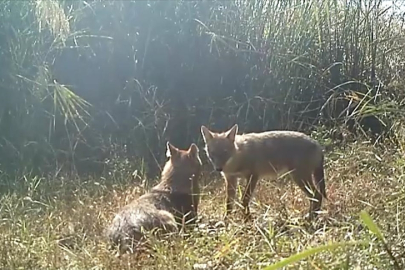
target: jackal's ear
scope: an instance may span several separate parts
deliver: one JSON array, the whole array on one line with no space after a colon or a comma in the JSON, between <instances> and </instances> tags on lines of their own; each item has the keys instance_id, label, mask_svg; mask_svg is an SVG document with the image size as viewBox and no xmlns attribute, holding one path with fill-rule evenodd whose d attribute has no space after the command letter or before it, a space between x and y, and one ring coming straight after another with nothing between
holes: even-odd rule
<instances>
[{"instance_id":1,"label":"jackal's ear","mask_svg":"<svg viewBox=\"0 0 405 270\"><path fill-rule=\"evenodd\" d=\"M170 157L177 156L178 152L178 149L171 144L169 143L171 142L167 142L167 147L166 156L170 158Z\"/></svg>"},{"instance_id":2,"label":"jackal's ear","mask_svg":"<svg viewBox=\"0 0 405 270\"><path fill-rule=\"evenodd\" d=\"M188 150L188 153L193 156L194 156L194 157L198 155L199 151L198 146L194 143L193 142Z\"/></svg>"},{"instance_id":3,"label":"jackal's ear","mask_svg":"<svg viewBox=\"0 0 405 270\"><path fill-rule=\"evenodd\" d=\"M231 140L234 141L238 131L238 126L236 123L230 130L226 132L226 137Z\"/></svg>"},{"instance_id":4,"label":"jackal's ear","mask_svg":"<svg viewBox=\"0 0 405 270\"><path fill-rule=\"evenodd\" d=\"M210 139L214 138L213 137L212 133L208 130L208 128L203 125L202 127L201 125L201 133L203 137L205 143L207 143Z\"/></svg>"}]
</instances>

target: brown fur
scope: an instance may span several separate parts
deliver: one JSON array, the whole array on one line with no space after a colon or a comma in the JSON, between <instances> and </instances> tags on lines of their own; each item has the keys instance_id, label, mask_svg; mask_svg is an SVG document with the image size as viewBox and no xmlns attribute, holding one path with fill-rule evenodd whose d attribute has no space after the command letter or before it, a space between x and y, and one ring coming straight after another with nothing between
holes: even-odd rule
<instances>
[{"instance_id":1,"label":"brown fur","mask_svg":"<svg viewBox=\"0 0 405 270\"><path fill-rule=\"evenodd\" d=\"M121 253L127 250L137 244L141 243L141 239L145 237L144 232L160 229L164 232L174 232L178 231L178 227L182 222L184 217L185 223L193 222L197 216L199 200L199 182L201 171L201 163L198 152L198 147L194 144L191 145L188 151L178 149L167 142L167 156L170 157L166 163L162 172L160 182L148 192L124 207L115 217L106 232L107 236L113 245L119 245Z\"/></svg>"},{"instance_id":2,"label":"brown fur","mask_svg":"<svg viewBox=\"0 0 405 270\"><path fill-rule=\"evenodd\" d=\"M221 172L226 182L227 195L226 202L226 216L231 212L237 186L237 177L244 177L248 180L242 200L242 204L245 210L245 215L250 216L249 203L259 178L269 175L274 176L278 173L287 171L291 171L291 175L294 181L304 192L310 199L310 218L313 218L320 209L322 204L322 197L326 197L323 162L324 164L324 157L322 148L318 142L303 133L292 131L269 131L258 133L248 133L237 136L238 126L234 125L228 132L216 133L209 130L204 126L200 127L205 143L205 149L208 157L216 170Z\"/></svg>"}]
</instances>

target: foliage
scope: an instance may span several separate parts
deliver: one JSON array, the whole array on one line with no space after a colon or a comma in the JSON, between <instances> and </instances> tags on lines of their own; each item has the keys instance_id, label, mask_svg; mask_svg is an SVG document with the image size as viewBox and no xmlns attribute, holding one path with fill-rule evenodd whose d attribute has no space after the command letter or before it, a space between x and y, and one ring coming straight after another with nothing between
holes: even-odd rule
<instances>
[{"instance_id":1,"label":"foliage","mask_svg":"<svg viewBox=\"0 0 405 270\"><path fill-rule=\"evenodd\" d=\"M256 131L281 128L309 131L322 124L328 131L335 130L330 136L342 139L347 129L351 132L360 131L367 136L388 134L397 126L404 98L402 68L403 58L402 42L404 25L402 17L378 0L358 1L321 0L317 1L141 1L39 1L1 1L0 6L0 60L2 64L0 71L1 96L0 107L0 142L2 149L0 161L3 170L12 173L24 167L37 173L52 172L56 174L66 172L93 174L114 170L105 162L117 155L146 163L150 174L155 176L164 157L161 150L167 140L180 147L187 147L192 141L200 142L199 128L202 123L217 129L224 129L238 122L243 131Z\"/></svg>"}]
</instances>

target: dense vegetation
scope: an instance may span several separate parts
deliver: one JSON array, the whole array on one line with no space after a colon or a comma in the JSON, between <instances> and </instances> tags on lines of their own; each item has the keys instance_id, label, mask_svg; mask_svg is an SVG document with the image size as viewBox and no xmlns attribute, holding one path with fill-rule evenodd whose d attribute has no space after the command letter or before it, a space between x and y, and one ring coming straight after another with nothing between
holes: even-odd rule
<instances>
[{"instance_id":1,"label":"dense vegetation","mask_svg":"<svg viewBox=\"0 0 405 270\"><path fill-rule=\"evenodd\" d=\"M258 267L327 241L366 240L366 247L347 248L307 262L306 267L335 268L369 267L388 268L401 264L399 251L403 241L404 160L403 105L405 99L404 52L404 17L395 4L387 5L378 0L323 0L313 1L273 0L195 1L87 1L44 0L40 1L0 1L0 185L1 191L0 266L6 269L27 268L99 269L140 265L165 265L174 269L190 269L196 263L212 269ZM153 259L117 261L101 246L100 236L112 213L134 196L134 180L155 178L164 159L166 140L180 148L187 148L192 141L202 146L199 127L203 124L219 130L228 128L237 122L242 132L281 129L299 130L313 135L325 145L328 155L327 180L330 197L323 220L326 225L315 234L305 232L297 218L303 214L305 202L294 196L291 185L280 189L263 183L257 197L264 205L258 205L258 214L270 211L270 219L279 221L270 226L253 224L242 227L238 220L228 230L214 229L207 223L189 239L176 241L171 248L159 248ZM373 212L373 216L388 234L385 245L368 234L358 222L358 212L365 208ZM223 192L215 192L212 184L205 189L209 195L202 201L204 218L218 220L222 210L214 206L223 200ZM59 245L54 241L67 235L70 245ZM280 226L282 221L296 224Z\"/></svg>"},{"instance_id":2,"label":"dense vegetation","mask_svg":"<svg viewBox=\"0 0 405 270\"><path fill-rule=\"evenodd\" d=\"M206 123L217 129L229 128L233 123L239 123L243 131L258 131L266 129L285 129L308 130L323 126L330 130L347 126L359 129L358 123L378 134L394 126L396 112L401 108L404 95L401 87L403 58L402 40L403 20L389 9L382 8L378 1L349 1L344 4L338 1L197 1L1 1L0 55L1 107L1 163L3 171L10 172L22 168L44 171L76 171L87 173L102 172L109 160L117 156L141 159L154 171L164 159L161 149L167 139L180 147L186 147L193 141L199 141L199 126Z\"/></svg>"}]
</instances>

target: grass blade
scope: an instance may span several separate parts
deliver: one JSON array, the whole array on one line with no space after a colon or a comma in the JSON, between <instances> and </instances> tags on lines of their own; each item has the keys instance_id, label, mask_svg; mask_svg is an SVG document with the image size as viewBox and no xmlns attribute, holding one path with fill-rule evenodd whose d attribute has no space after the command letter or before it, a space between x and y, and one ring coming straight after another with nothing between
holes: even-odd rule
<instances>
[{"instance_id":1,"label":"grass blade","mask_svg":"<svg viewBox=\"0 0 405 270\"><path fill-rule=\"evenodd\" d=\"M362 210L360 214L360 217L362 221L372 233L376 235L381 241L385 242L385 239L379 228L372 219L368 213L364 210Z\"/></svg>"},{"instance_id":2,"label":"grass blade","mask_svg":"<svg viewBox=\"0 0 405 270\"><path fill-rule=\"evenodd\" d=\"M320 252L336 249L336 248L349 246L363 244L367 244L366 242L362 241L356 241L354 242L343 242L333 243L316 247L305 250L297 254L295 254L287 258L269 266L268 266L262 269L265 270L273 270L281 268L293 263L295 263L308 257L312 255L314 255Z\"/></svg>"}]
</instances>

